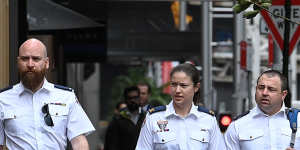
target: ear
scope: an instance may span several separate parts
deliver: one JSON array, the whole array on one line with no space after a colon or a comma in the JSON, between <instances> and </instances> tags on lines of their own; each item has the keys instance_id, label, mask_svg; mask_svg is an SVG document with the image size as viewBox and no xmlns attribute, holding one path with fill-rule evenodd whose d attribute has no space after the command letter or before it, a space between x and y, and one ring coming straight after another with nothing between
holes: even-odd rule
<instances>
[{"instance_id":1,"label":"ear","mask_svg":"<svg viewBox=\"0 0 300 150\"><path fill-rule=\"evenodd\" d=\"M45 60L46 69L49 69L49 57L46 57Z\"/></svg>"},{"instance_id":2,"label":"ear","mask_svg":"<svg viewBox=\"0 0 300 150\"><path fill-rule=\"evenodd\" d=\"M288 92L289 91L285 90L283 91L282 92L283 95L282 96L282 100L283 102Z\"/></svg>"},{"instance_id":3,"label":"ear","mask_svg":"<svg viewBox=\"0 0 300 150\"><path fill-rule=\"evenodd\" d=\"M200 82L198 82L194 87L194 92L196 93L200 88Z\"/></svg>"}]
</instances>

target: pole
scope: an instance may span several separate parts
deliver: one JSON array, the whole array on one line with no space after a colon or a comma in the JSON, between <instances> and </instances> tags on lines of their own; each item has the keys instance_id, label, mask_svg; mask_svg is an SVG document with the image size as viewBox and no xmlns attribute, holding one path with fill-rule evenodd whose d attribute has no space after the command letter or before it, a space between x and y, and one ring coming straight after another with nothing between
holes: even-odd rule
<instances>
[{"instance_id":1,"label":"pole","mask_svg":"<svg viewBox=\"0 0 300 150\"><path fill-rule=\"evenodd\" d=\"M284 20L285 25L284 26L284 42L283 59L283 68L282 72L285 77L286 77L288 82L287 81L288 89L288 93L284 101L285 101L285 105L288 107L291 107L291 91L289 87L289 50L290 32L290 25L288 21L286 20ZM284 4L285 10L285 17L289 19L291 18L291 4L290 0L285 0L285 6Z\"/></svg>"},{"instance_id":2,"label":"pole","mask_svg":"<svg viewBox=\"0 0 300 150\"><path fill-rule=\"evenodd\" d=\"M181 31L185 31L186 29L186 14L187 4L186 4L187 2L183 0L181 0L180 3L180 18L179 16L180 20L179 29Z\"/></svg>"},{"instance_id":3,"label":"pole","mask_svg":"<svg viewBox=\"0 0 300 150\"><path fill-rule=\"evenodd\" d=\"M233 96L234 102L233 101L234 107L234 112L236 112L236 114L241 114L243 110L242 103L241 92L241 74L242 72L240 68L240 43L243 39L244 41L245 29L245 24L244 19L243 19L241 14L238 14L234 13L234 33L233 46L234 50L233 55L234 55L233 59L234 69L234 77L233 75L234 83L234 92Z\"/></svg>"},{"instance_id":4,"label":"pole","mask_svg":"<svg viewBox=\"0 0 300 150\"><path fill-rule=\"evenodd\" d=\"M209 11L210 6L210 2L204 0L201 6L201 10L202 20L201 19L202 25L202 29L200 29L204 32L201 34L202 40L201 50L202 54L202 60L203 68L202 73L203 77L202 92L202 99L204 100L204 104L208 109L212 109L212 83L212 69L211 71L212 65L212 49L210 45L212 40L211 32L212 24L211 15Z\"/></svg>"}]
</instances>

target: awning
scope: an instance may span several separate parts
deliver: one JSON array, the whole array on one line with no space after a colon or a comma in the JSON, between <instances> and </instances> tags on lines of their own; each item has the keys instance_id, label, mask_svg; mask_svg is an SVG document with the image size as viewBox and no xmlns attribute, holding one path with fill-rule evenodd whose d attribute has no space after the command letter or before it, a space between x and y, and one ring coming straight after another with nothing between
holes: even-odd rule
<instances>
[{"instance_id":1,"label":"awning","mask_svg":"<svg viewBox=\"0 0 300 150\"><path fill-rule=\"evenodd\" d=\"M29 27L29 31L42 31L61 30L78 29L85 28L89 28L104 27L104 25L96 22L72 10L55 3L50 0L27 0L27 19Z\"/></svg>"}]
</instances>

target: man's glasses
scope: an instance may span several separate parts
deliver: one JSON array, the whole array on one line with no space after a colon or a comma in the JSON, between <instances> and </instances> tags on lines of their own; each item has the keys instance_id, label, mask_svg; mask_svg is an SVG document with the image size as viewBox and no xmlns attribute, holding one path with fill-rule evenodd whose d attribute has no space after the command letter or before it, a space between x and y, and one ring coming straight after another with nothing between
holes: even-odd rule
<instances>
[{"instance_id":1,"label":"man's glasses","mask_svg":"<svg viewBox=\"0 0 300 150\"><path fill-rule=\"evenodd\" d=\"M49 112L49 109L48 104L45 104L42 108L42 112L45 114L44 119L44 120L46 124L46 125L50 126L54 126L54 125L53 121Z\"/></svg>"},{"instance_id":2,"label":"man's glasses","mask_svg":"<svg viewBox=\"0 0 300 150\"><path fill-rule=\"evenodd\" d=\"M131 100L136 100L140 98L139 96L128 96L128 99Z\"/></svg>"}]
</instances>

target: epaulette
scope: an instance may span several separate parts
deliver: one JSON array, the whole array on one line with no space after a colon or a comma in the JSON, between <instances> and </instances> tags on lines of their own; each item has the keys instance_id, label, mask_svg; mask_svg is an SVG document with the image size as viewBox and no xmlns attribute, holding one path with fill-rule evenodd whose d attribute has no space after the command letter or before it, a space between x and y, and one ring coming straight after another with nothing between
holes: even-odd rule
<instances>
[{"instance_id":1,"label":"epaulette","mask_svg":"<svg viewBox=\"0 0 300 150\"><path fill-rule=\"evenodd\" d=\"M233 121L237 120L248 114L249 114L250 110L247 111L243 113L244 114L239 115L233 119Z\"/></svg>"},{"instance_id":2,"label":"epaulette","mask_svg":"<svg viewBox=\"0 0 300 150\"><path fill-rule=\"evenodd\" d=\"M12 86L8 86L8 87L1 89L0 88L0 93L11 89L14 87Z\"/></svg>"},{"instance_id":3,"label":"epaulette","mask_svg":"<svg viewBox=\"0 0 300 150\"><path fill-rule=\"evenodd\" d=\"M59 85L56 85L55 83L54 87L60 89L70 91L72 92L74 90L71 88Z\"/></svg>"},{"instance_id":4,"label":"epaulette","mask_svg":"<svg viewBox=\"0 0 300 150\"><path fill-rule=\"evenodd\" d=\"M166 106L164 105L160 106L158 106L150 109L147 111L151 114L156 113L154 112L165 111L166 110Z\"/></svg>"},{"instance_id":5,"label":"epaulette","mask_svg":"<svg viewBox=\"0 0 300 150\"><path fill-rule=\"evenodd\" d=\"M214 111L210 110L209 110L206 108L202 106L198 106L198 110L199 112L203 112L213 116L215 116L215 115Z\"/></svg>"}]
</instances>

